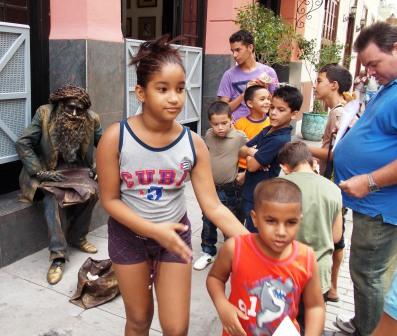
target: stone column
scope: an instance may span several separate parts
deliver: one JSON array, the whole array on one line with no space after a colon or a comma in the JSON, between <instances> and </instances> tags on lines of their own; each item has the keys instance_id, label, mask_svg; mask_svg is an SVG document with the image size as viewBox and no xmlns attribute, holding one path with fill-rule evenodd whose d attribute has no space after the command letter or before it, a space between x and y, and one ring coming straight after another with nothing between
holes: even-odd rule
<instances>
[{"instance_id":1,"label":"stone column","mask_svg":"<svg viewBox=\"0 0 397 336\"><path fill-rule=\"evenodd\" d=\"M125 84L124 80L125 66L124 43L121 28L121 0L51 0L50 5L51 25L49 46L50 74L50 87L51 91L67 83L72 83L87 88L92 101L92 109L100 114L102 122L105 127L124 116Z\"/></svg>"}]
</instances>

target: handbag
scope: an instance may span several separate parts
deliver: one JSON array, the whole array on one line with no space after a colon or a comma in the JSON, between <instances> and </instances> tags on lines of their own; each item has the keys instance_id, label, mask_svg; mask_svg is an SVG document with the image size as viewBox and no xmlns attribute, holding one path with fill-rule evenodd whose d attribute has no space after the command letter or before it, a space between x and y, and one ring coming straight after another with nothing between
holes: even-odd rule
<instances>
[{"instance_id":1,"label":"handbag","mask_svg":"<svg viewBox=\"0 0 397 336\"><path fill-rule=\"evenodd\" d=\"M76 291L69 301L70 302L79 306L82 308L87 309L92 308L107 302L115 298L120 293L115 273L112 267L112 263L110 259L100 260L95 260L91 258L88 258L80 268L78 274L78 282Z\"/></svg>"}]
</instances>

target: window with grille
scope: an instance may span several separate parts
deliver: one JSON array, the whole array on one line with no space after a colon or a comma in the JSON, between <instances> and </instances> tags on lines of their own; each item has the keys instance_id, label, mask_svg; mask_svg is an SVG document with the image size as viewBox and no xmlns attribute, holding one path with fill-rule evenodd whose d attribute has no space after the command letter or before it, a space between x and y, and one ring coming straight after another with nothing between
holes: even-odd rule
<instances>
[{"instance_id":1,"label":"window with grille","mask_svg":"<svg viewBox=\"0 0 397 336\"><path fill-rule=\"evenodd\" d=\"M339 4L339 0L326 0L325 3L325 13L324 17L323 26L322 37L323 43L326 41L333 42L336 40L336 36L338 20Z\"/></svg>"}]
</instances>

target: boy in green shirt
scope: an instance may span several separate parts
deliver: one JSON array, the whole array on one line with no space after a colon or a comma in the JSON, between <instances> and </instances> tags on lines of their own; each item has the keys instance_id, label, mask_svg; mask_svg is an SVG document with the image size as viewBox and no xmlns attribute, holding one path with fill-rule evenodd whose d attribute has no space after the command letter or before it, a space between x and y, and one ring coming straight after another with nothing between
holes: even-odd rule
<instances>
[{"instance_id":1,"label":"boy in green shirt","mask_svg":"<svg viewBox=\"0 0 397 336\"><path fill-rule=\"evenodd\" d=\"M342 200L341 191L337 185L320 175L316 174L313 170L313 157L305 143L298 141L284 145L280 151L278 157L281 166L283 170L287 175L282 177L296 183L301 190L303 197L303 217L300 229L296 238L299 241L312 247L317 257L319 267L322 290L325 300L327 300L327 294L331 287L332 256L334 249L334 243L340 240L342 233Z\"/></svg>"}]
</instances>

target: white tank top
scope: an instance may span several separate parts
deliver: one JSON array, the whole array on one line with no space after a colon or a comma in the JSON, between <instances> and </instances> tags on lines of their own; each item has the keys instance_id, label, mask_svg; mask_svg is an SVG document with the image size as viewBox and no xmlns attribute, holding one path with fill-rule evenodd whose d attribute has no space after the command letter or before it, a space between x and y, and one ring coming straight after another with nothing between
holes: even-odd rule
<instances>
[{"instance_id":1,"label":"white tank top","mask_svg":"<svg viewBox=\"0 0 397 336\"><path fill-rule=\"evenodd\" d=\"M119 152L121 188L120 186L121 200L124 202L140 216L155 223L168 222L178 222L186 212L186 203L184 193L184 181L190 177L190 173L196 161L196 156L190 130L185 126L177 139L165 147L159 148L154 148L144 143L137 137L129 126L126 120L121 120L120 125Z\"/></svg>"}]
</instances>

